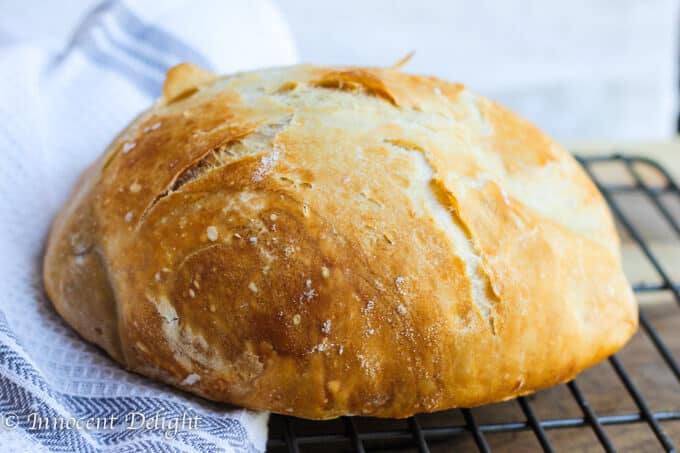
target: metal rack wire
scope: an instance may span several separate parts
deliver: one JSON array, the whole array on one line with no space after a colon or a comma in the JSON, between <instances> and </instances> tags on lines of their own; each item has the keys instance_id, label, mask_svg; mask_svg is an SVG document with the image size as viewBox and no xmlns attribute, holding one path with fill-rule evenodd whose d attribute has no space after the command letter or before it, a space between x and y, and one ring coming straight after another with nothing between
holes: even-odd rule
<instances>
[{"instance_id":1,"label":"metal rack wire","mask_svg":"<svg viewBox=\"0 0 680 453\"><path fill-rule=\"evenodd\" d=\"M565 385L580 411L580 416L540 418L532 396L517 398L513 404L519 405L523 419L511 419L492 422L481 422L475 414L481 409L459 409L439 413L440 419L453 421L439 426L425 426L420 415L406 420L380 420L357 417L347 417L331 422L313 422L277 415L271 417L268 450L296 452L303 451L347 451L388 450L429 452L434 451L449 451L463 437L471 438L479 451L486 452L491 451L487 437L492 433L511 433L530 432L535 436L536 448L550 452L559 447L549 436L554 430L567 429L590 430L603 449L608 452L616 451L618 441L607 428L620 425L646 426L653 434L644 445L644 450L676 451L673 440L664 428L665 423L680 419L680 405L669 411L654 410L618 355L608 358L609 365L620 382L622 389L622 398L628 395L634 403L635 410L599 416L578 382L580 376ZM621 194L636 194L656 212L672 232L674 240L680 241L680 217L668 204L669 198L680 206L680 188L665 169L657 163L645 158L616 154L578 160L599 188L612 210L622 235L630 239L636 245L658 277L659 283L633 282L636 295L651 294L671 295L676 304L680 306L680 281L673 281L671 268L656 255L631 216L625 212L625 206L617 197ZM673 391L680 393L680 368L667 338L663 338L642 306L639 315L641 334L647 336L664 365L673 375L671 385L678 386ZM603 167L619 167L625 174L627 183L609 183L597 173ZM645 176L651 173L661 182L650 184ZM680 323L674 329L680 336Z\"/></svg>"}]
</instances>

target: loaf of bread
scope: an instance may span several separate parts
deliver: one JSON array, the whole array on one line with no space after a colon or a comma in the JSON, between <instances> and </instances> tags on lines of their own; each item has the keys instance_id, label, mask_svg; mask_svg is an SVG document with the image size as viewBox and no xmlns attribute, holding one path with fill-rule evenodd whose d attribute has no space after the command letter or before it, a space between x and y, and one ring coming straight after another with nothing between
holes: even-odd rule
<instances>
[{"instance_id":1,"label":"loaf of bread","mask_svg":"<svg viewBox=\"0 0 680 453\"><path fill-rule=\"evenodd\" d=\"M46 291L60 315L86 339L99 346L128 369L213 400L319 420L350 414L393 417L500 401L565 381L621 348L637 328L637 307L621 268L619 244L612 218L598 190L572 157L532 124L457 84L389 69L294 66L218 77L186 63L169 71L160 101L128 126L82 177L51 228L43 267Z\"/></svg>"}]
</instances>

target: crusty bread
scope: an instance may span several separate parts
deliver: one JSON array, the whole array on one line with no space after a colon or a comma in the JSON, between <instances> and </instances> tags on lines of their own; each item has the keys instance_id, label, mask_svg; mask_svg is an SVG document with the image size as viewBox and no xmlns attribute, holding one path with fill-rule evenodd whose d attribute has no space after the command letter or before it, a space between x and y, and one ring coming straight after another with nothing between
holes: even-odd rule
<instances>
[{"instance_id":1,"label":"crusty bread","mask_svg":"<svg viewBox=\"0 0 680 453\"><path fill-rule=\"evenodd\" d=\"M102 157L83 174L72 196L53 224L43 267L46 290L59 313L86 339L100 346L126 368L214 400L317 419L353 414L392 417L503 400L564 381L622 347L637 328L636 304L621 269L618 238L603 198L572 157L533 125L459 85L389 69L293 67L264 70L219 78L188 64L170 70L161 100L117 137Z\"/></svg>"}]
</instances>

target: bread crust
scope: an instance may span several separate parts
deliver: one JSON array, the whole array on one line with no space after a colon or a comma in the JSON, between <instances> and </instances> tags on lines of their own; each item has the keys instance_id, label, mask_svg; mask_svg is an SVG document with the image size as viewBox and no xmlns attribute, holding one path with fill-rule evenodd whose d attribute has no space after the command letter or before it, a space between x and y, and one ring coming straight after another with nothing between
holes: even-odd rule
<instances>
[{"instance_id":1,"label":"bread crust","mask_svg":"<svg viewBox=\"0 0 680 453\"><path fill-rule=\"evenodd\" d=\"M319 420L353 414L389 417L497 402L565 381L621 348L637 328L637 306L621 268L618 238L603 198L572 157L533 125L460 85L386 69L297 66L217 77L188 64L171 69L160 102L136 119L83 175L51 228L44 263L44 286L58 313L86 339L100 346L125 368L213 400Z\"/></svg>"}]
</instances>

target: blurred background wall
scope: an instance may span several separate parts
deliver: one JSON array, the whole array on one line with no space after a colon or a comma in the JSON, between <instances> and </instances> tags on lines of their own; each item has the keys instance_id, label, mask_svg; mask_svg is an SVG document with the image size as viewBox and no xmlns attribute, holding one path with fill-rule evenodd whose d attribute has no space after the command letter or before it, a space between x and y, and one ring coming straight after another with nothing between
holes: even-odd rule
<instances>
[{"instance_id":1,"label":"blurred background wall","mask_svg":"<svg viewBox=\"0 0 680 453\"><path fill-rule=\"evenodd\" d=\"M638 141L667 139L674 133L678 114L679 2L675 0L433 0L394 1L386 0L346 0L340 1L276 0L292 32L302 61L327 64L390 65L412 50L417 52L405 71L429 74L464 83L473 90L497 100L532 120L560 140L570 143L589 141Z\"/></svg>"},{"instance_id":2,"label":"blurred background wall","mask_svg":"<svg viewBox=\"0 0 680 453\"><path fill-rule=\"evenodd\" d=\"M622 142L667 140L675 134L678 116L680 0L271 0L279 10L283 29L277 35L287 37L272 43L261 19L272 12L261 8L265 1L227 0L123 0L132 7L146 4L146 10L187 7L186 23L204 20L213 2L242 15L222 20L211 17L207 28L238 22L240 41L223 43L223 54L212 61L216 70L228 72L253 68L234 63L248 60L243 54L263 55L267 50L281 56L270 60L272 65L295 60L296 51L299 61L320 64L389 66L411 51L417 52L404 70L462 82L475 91L497 100L525 116L567 144L608 141ZM60 21L46 14L43 0L0 1L0 42L25 41L41 30L40 46L57 50L68 42L69 34L85 14L103 0L62 0ZM164 26L175 33L181 24L168 21Z\"/></svg>"}]
</instances>

